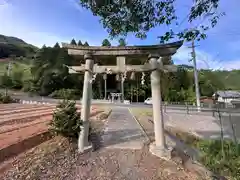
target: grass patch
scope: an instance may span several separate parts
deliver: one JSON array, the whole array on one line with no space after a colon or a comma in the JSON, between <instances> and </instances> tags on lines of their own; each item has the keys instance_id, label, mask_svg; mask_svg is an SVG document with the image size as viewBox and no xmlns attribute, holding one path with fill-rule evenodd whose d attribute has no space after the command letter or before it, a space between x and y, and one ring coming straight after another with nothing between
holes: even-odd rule
<instances>
[{"instance_id":1,"label":"grass patch","mask_svg":"<svg viewBox=\"0 0 240 180\"><path fill-rule=\"evenodd\" d=\"M25 63L17 62L13 62L12 65L12 72L23 72L23 79L31 79L32 75L31 77L30 65L29 65ZM8 62L0 62L0 76L4 75L7 71Z\"/></svg>"},{"instance_id":2,"label":"grass patch","mask_svg":"<svg viewBox=\"0 0 240 180\"><path fill-rule=\"evenodd\" d=\"M150 108L131 108L132 113L133 111L134 116L139 117L143 116L147 116L152 117L152 109Z\"/></svg>"},{"instance_id":3,"label":"grass patch","mask_svg":"<svg viewBox=\"0 0 240 180\"><path fill-rule=\"evenodd\" d=\"M196 145L196 147L200 150L201 154L200 162L207 167L212 171L223 176L228 177L232 180L240 180L240 144L236 144L232 141L228 140L224 140L223 143L223 149L222 146L221 140L200 140Z\"/></svg>"},{"instance_id":4,"label":"grass patch","mask_svg":"<svg viewBox=\"0 0 240 180\"><path fill-rule=\"evenodd\" d=\"M201 139L190 133L182 131L176 128L172 127L165 127L166 130L169 134L174 136L178 138L179 140L192 147L196 147L197 145L201 140Z\"/></svg>"},{"instance_id":5,"label":"grass patch","mask_svg":"<svg viewBox=\"0 0 240 180\"><path fill-rule=\"evenodd\" d=\"M240 144L237 144L230 140L223 140L223 147L221 140L206 140L200 139L192 134L171 128L167 127L166 129L170 134L175 136L182 141L187 144L199 150L200 152L200 157L199 162L200 162L206 167L213 172L222 176L228 177L229 179L234 180L240 180Z\"/></svg>"}]
</instances>

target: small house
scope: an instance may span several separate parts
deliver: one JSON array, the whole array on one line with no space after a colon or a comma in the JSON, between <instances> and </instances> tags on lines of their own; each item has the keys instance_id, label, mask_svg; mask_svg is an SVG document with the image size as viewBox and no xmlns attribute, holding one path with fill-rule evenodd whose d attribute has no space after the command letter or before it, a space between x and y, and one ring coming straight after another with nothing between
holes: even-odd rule
<instances>
[{"instance_id":1,"label":"small house","mask_svg":"<svg viewBox=\"0 0 240 180\"><path fill-rule=\"evenodd\" d=\"M221 103L231 104L232 101L240 100L240 92L238 91L232 91L228 90L230 91L218 91L213 94L213 99L218 102Z\"/></svg>"}]
</instances>

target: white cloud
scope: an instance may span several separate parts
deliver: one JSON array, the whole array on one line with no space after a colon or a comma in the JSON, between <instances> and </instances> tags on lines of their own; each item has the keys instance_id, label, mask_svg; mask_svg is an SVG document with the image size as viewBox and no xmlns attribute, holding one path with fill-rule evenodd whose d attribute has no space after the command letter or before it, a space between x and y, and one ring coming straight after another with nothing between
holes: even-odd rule
<instances>
[{"instance_id":1,"label":"white cloud","mask_svg":"<svg viewBox=\"0 0 240 180\"><path fill-rule=\"evenodd\" d=\"M6 0L0 0L0 6L5 6L9 4L10 3Z\"/></svg>"},{"instance_id":2,"label":"white cloud","mask_svg":"<svg viewBox=\"0 0 240 180\"><path fill-rule=\"evenodd\" d=\"M239 52L240 50L240 39L238 40L232 41L228 43L228 45L229 49L233 52Z\"/></svg>"},{"instance_id":3,"label":"white cloud","mask_svg":"<svg viewBox=\"0 0 240 180\"><path fill-rule=\"evenodd\" d=\"M199 69L206 69L221 70L225 70L240 69L240 59L228 59L220 60L219 57L219 53L217 53L214 55L208 53L200 49L197 49L196 47L196 51L197 67ZM192 62L190 62L191 58L191 49L185 46L182 46L179 50L173 57L175 64L185 64L192 65Z\"/></svg>"},{"instance_id":4,"label":"white cloud","mask_svg":"<svg viewBox=\"0 0 240 180\"><path fill-rule=\"evenodd\" d=\"M0 34L1 34L9 36L14 36L22 39L28 43L33 44L39 47L40 47L44 44L48 45L52 45L56 43L58 41L62 41L62 39L53 35L43 32L38 32L32 29L31 26L28 26L22 22L18 21L15 19L16 17L14 13L17 9L11 4L7 1L4 1L4 4L0 5L0 23L1 21Z\"/></svg>"},{"instance_id":5,"label":"white cloud","mask_svg":"<svg viewBox=\"0 0 240 180\"><path fill-rule=\"evenodd\" d=\"M80 5L79 0L68 0L69 4L76 9L81 12L83 12L83 9Z\"/></svg>"},{"instance_id":6,"label":"white cloud","mask_svg":"<svg viewBox=\"0 0 240 180\"><path fill-rule=\"evenodd\" d=\"M51 33L44 31L39 31L39 29L35 27L28 22L27 22L23 19L17 19L18 15L18 7L15 6L9 3L8 1L4 0L0 0L0 20L1 24L0 29L0 34L2 34L8 36L13 36L22 39L28 43L32 44L38 47L42 47L45 43L46 46L52 46L57 42L61 43L64 42L70 42L71 38L79 39L76 37L63 37L59 35L56 33ZM77 33L81 32L80 33L79 37L86 37L80 39L84 42L87 41L87 42L92 45L96 45L100 43L95 39L91 39L91 34L82 29L79 29ZM73 7L77 8L78 7L75 0L69 0L73 6Z\"/></svg>"}]
</instances>

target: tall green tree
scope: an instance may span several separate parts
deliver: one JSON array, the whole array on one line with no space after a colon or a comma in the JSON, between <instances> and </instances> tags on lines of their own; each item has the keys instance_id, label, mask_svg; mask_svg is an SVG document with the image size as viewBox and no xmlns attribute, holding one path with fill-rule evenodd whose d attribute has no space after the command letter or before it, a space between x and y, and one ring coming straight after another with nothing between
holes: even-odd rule
<instances>
[{"instance_id":1,"label":"tall green tree","mask_svg":"<svg viewBox=\"0 0 240 180\"><path fill-rule=\"evenodd\" d=\"M159 26L166 26L170 27L165 33L157 35L161 42L167 41L173 38L183 39L190 41L193 39L206 39L206 31L210 28L215 27L220 17L225 14L218 10L220 0L200 0L188 1L189 9L186 13L187 17L181 17L180 13L176 13L178 9L183 8L178 4L183 0L150 0L112 1L94 0L94 4L93 1L80 0L81 5L86 8L92 11L93 15L99 16L103 25L107 30L112 37L117 37L120 35L126 36L129 33L133 33L139 38L146 38L147 34L150 30ZM183 19L189 22L197 25L192 27L186 26L180 29L178 25L182 25ZM199 20L202 22L200 26ZM203 24L202 19L205 19Z\"/></svg>"},{"instance_id":2,"label":"tall green tree","mask_svg":"<svg viewBox=\"0 0 240 180\"><path fill-rule=\"evenodd\" d=\"M108 39L104 39L102 42L102 46L111 46L111 44Z\"/></svg>"},{"instance_id":3,"label":"tall green tree","mask_svg":"<svg viewBox=\"0 0 240 180\"><path fill-rule=\"evenodd\" d=\"M77 45L80 46L82 46L83 45L81 41L82 40L79 40Z\"/></svg>"},{"instance_id":4,"label":"tall green tree","mask_svg":"<svg viewBox=\"0 0 240 180\"><path fill-rule=\"evenodd\" d=\"M210 97L218 90L225 90L225 87L223 83L219 77L218 77L210 70L201 70L199 73L199 80L200 92L202 96L206 96Z\"/></svg>"},{"instance_id":5,"label":"tall green tree","mask_svg":"<svg viewBox=\"0 0 240 180\"><path fill-rule=\"evenodd\" d=\"M127 44L124 38L120 38L118 42L119 42L119 46L126 46Z\"/></svg>"},{"instance_id":6,"label":"tall green tree","mask_svg":"<svg viewBox=\"0 0 240 180\"><path fill-rule=\"evenodd\" d=\"M77 45L77 44L75 40L76 39L72 39L70 43L72 45Z\"/></svg>"},{"instance_id":7,"label":"tall green tree","mask_svg":"<svg viewBox=\"0 0 240 180\"><path fill-rule=\"evenodd\" d=\"M34 79L34 86L37 91L42 95L47 95L54 91L55 90L62 88L71 87L72 85L73 84L69 81L69 77L68 70L64 65L71 65L72 61L72 59L64 48L57 48L45 47L41 49L40 49L36 55L35 58L31 71L33 75Z\"/></svg>"},{"instance_id":8,"label":"tall green tree","mask_svg":"<svg viewBox=\"0 0 240 180\"><path fill-rule=\"evenodd\" d=\"M54 48L60 48L60 46L58 42L54 45Z\"/></svg>"},{"instance_id":9,"label":"tall green tree","mask_svg":"<svg viewBox=\"0 0 240 180\"><path fill-rule=\"evenodd\" d=\"M85 46L89 46L89 45L87 41L82 45Z\"/></svg>"}]
</instances>

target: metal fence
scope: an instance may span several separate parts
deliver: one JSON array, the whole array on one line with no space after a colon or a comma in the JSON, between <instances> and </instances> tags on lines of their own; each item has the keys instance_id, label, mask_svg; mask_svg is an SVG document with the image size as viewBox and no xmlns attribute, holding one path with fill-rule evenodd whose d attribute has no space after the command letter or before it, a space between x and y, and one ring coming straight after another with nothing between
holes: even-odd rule
<instances>
[{"instance_id":1,"label":"metal fence","mask_svg":"<svg viewBox=\"0 0 240 180\"><path fill-rule=\"evenodd\" d=\"M196 105L192 105L192 103L186 102L163 102L163 107L165 112L166 112L170 110L180 111L189 114L197 114L201 113L203 115L209 115L216 116L216 113L218 113L237 114L240 116L240 107L238 107L221 103L212 104L208 103L201 103L200 112Z\"/></svg>"},{"instance_id":2,"label":"metal fence","mask_svg":"<svg viewBox=\"0 0 240 180\"><path fill-rule=\"evenodd\" d=\"M221 139L227 139L229 138L233 140L237 143L238 142L240 142L240 109L239 107L222 105L222 103L210 104L205 104L201 106L201 111L199 112L197 107L193 105L191 105L187 103L163 103L163 108L165 113L171 112L171 111L175 113L193 115L201 115L204 119L204 115L209 116L211 116L215 118L215 122L219 124L220 130L220 135Z\"/></svg>"}]
</instances>

